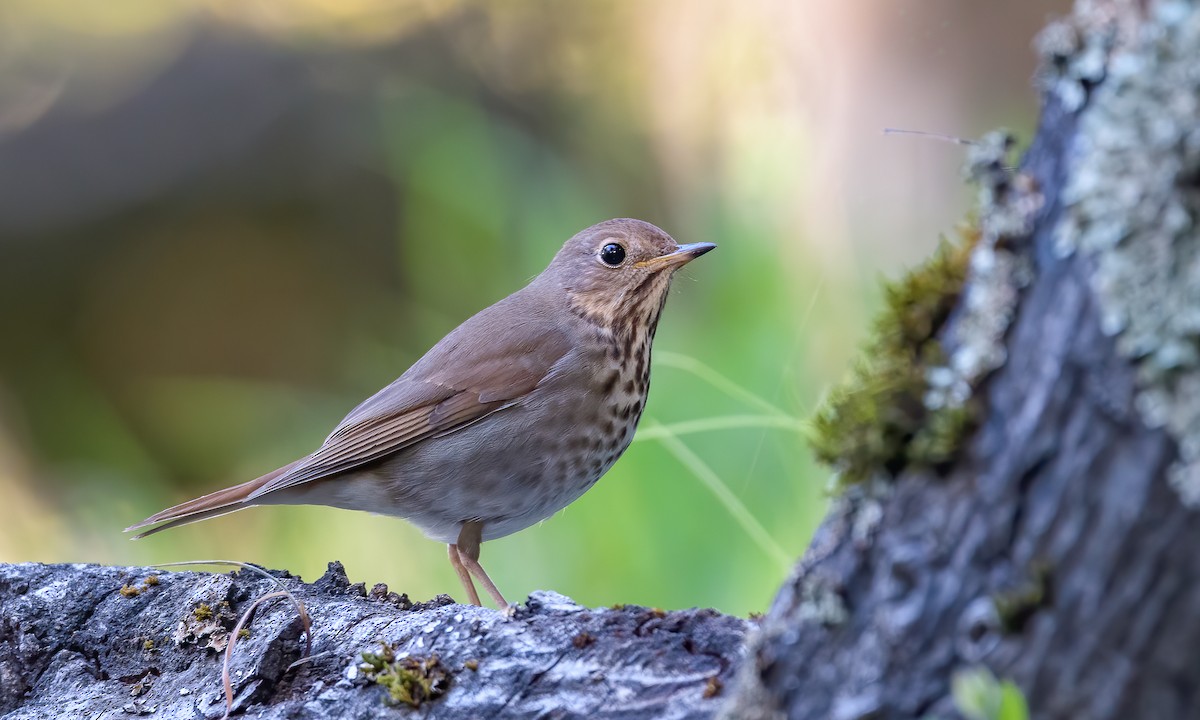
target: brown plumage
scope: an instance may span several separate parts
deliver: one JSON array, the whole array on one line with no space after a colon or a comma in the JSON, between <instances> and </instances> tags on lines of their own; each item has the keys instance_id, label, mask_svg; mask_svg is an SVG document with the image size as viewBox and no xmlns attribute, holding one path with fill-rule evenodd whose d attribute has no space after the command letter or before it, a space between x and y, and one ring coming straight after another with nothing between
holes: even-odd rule
<instances>
[{"instance_id":1,"label":"brown plumage","mask_svg":"<svg viewBox=\"0 0 1200 720\"><path fill-rule=\"evenodd\" d=\"M430 537L448 544L450 559L473 603L480 603L471 578L476 577L499 605L506 603L478 562L480 542L518 531L554 514L590 488L628 446L644 405L649 382L651 344L674 270L716 246L706 243L680 246L659 228L638 220L615 219L590 227L568 240L547 268L524 288L478 313L451 332L399 378L351 411L314 453L258 478L167 509L126 530L144 530L137 537L257 505L316 504L383 513L409 519Z\"/></svg>"}]
</instances>

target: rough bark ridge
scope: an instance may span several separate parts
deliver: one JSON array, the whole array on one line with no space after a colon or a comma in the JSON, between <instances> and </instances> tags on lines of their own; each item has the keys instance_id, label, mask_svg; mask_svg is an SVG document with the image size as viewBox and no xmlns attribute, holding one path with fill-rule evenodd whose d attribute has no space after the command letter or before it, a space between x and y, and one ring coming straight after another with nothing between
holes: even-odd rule
<instances>
[{"instance_id":1,"label":"rough bark ridge","mask_svg":"<svg viewBox=\"0 0 1200 720\"><path fill-rule=\"evenodd\" d=\"M1162 317L1158 328L1138 327L1155 308L1183 307L1175 316L1194 315L1200 139L1196 87L1200 82L1200 19L1193 3L1081 3L1074 17L1043 34L1045 101L1039 131L1015 178L1042 196L1026 232L1003 238L1009 249L1030 259L1035 275L1024 289L1004 340L1007 359L975 392L984 399L984 419L951 468L941 473L906 471L897 477L855 488L838 502L753 641L728 718L903 718L959 716L951 697L951 676L960 669L983 666L1021 687L1034 718L1180 718L1200 716L1200 523L1175 475L1188 459L1179 449L1196 441L1174 417L1192 418L1194 411L1148 415L1149 402L1183 401L1196 380L1195 328L1178 329L1184 317ZM1156 335L1185 337L1156 368ZM1103 231L1101 242L1063 244L1082 229ZM1121 282L1157 262L1165 269L1149 280ZM1153 340L1129 347L1134 330Z\"/></svg>"},{"instance_id":2,"label":"rough bark ridge","mask_svg":"<svg viewBox=\"0 0 1200 720\"><path fill-rule=\"evenodd\" d=\"M288 668L302 657L304 642L296 608L285 598L260 605L246 636L238 640L231 666L235 713L258 718L525 718L529 717L710 718L742 652L746 622L705 609L665 613L641 607L588 610L554 593L536 593L509 616L495 610L454 604L446 595L417 607L380 586L370 593L349 583L340 565L334 562L325 576L312 585L278 572L278 584L253 573L218 574L75 565L0 565L0 712L6 720L150 715L161 718L220 718L225 708L221 679L222 652L239 615L257 598L285 587L306 605L314 623L311 661ZM362 668L363 652L380 654L382 641L391 645L393 661ZM403 701L390 698L394 686Z\"/></svg>"}]
</instances>

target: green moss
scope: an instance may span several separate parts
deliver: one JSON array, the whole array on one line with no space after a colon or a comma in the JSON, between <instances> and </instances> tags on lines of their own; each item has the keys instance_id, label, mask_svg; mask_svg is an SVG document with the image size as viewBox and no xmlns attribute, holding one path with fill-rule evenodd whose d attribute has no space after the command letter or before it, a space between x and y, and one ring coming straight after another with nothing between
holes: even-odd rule
<instances>
[{"instance_id":1,"label":"green moss","mask_svg":"<svg viewBox=\"0 0 1200 720\"><path fill-rule=\"evenodd\" d=\"M126 584L119 589L119 593L124 597L129 598L135 597L139 595L141 591L138 587Z\"/></svg>"},{"instance_id":2,"label":"green moss","mask_svg":"<svg viewBox=\"0 0 1200 720\"><path fill-rule=\"evenodd\" d=\"M1019 633L1037 610L1048 605L1051 601L1051 576L1049 564L1039 563L1032 568L1030 580L1021 585L993 596L993 603L1002 629L1007 633Z\"/></svg>"},{"instance_id":3,"label":"green moss","mask_svg":"<svg viewBox=\"0 0 1200 720\"><path fill-rule=\"evenodd\" d=\"M391 700L396 703L401 703L417 709L424 703L442 696L448 689L451 676L435 654L423 659L412 656L397 658L393 646L383 642L379 653L363 652L361 656L363 661L360 667L368 679L386 689Z\"/></svg>"},{"instance_id":4,"label":"green moss","mask_svg":"<svg viewBox=\"0 0 1200 720\"><path fill-rule=\"evenodd\" d=\"M816 457L839 471L842 484L861 482L882 471L893 475L909 465L936 466L952 458L964 433L969 429L973 415L971 404L931 411L925 402L930 371L946 362L938 334L955 306L967 276L970 254L979 236L977 230L964 230L958 243L943 242L931 259L898 281L885 285L885 308L874 324L872 336L848 378L830 392L811 420L809 439Z\"/></svg>"},{"instance_id":5,"label":"green moss","mask_svg":"<svg viewBox=\"0 0 1200 720\"><path fill-rule=\"evenodd\" d=\"M192 644L219 652L223 652L229 643L231 630L237 622L237 617L233 614L227 600L214 604L200 603L180 619L171 637L176 645Z\"/></svg>"}]
</instances>

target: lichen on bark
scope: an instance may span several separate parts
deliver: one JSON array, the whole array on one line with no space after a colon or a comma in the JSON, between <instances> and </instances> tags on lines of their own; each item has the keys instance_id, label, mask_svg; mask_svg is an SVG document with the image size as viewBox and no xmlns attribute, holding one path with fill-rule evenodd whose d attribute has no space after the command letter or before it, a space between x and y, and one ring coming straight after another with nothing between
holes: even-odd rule
<instances>
[{"instance_id":1,"label":"lichen on bark","mask_svg":"<svg viewBox=\"0 0 1200 720\"><path fill-rule=\"evenodd\" d=\"M1083 251L1094 263L1092 286L1101 306L1103 331L1115 337L1118 351L1136 364L1140 387L1136 404L1143 420L1151 427L1164 427L1178 443L1180 459L1169 475L1172 483L1188 505L1200 505L1200 233L1197 229L1200 199L1200 14L1190 2L1171 1L1154 5L1154 19L1109 60L1103 84L1088 98L1089 108L1080 123L1070 181L1064 191L1066 210L1058 228L1056 249L1061 256ZM1079 31L1081 47L1102 45L1113 32L1111 28L1097 27Z\"/></svg>"}]
</instances>

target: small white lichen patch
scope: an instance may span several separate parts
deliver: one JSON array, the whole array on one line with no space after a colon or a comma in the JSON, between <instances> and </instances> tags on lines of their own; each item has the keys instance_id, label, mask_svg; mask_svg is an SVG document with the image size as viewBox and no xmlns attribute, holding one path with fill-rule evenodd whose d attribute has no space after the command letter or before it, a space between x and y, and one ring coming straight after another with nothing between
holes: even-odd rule
<instances>
[{"instance_id":1,"label":"small white lichen patch","mask_svg":"<svg viewBox=\"0 0 1200 720\"><path fill-rule=\"evenodd\" d=\"M882 502L878 498L868 496L864 498L853 516L853 521L851 527L851 537L856 546L866 546L870 544L875 532L883 518L884 510Z\"/></svg>"},{"instance_id":2,"label":"small white lichen patch","mask_svg":"<svg viewBox=\"0 0 1200 720\"><path fill-rule=\"evenodd\" d=\"M1056 96L1068 112L1078 111L1087 100L1089 89L1104 78L1108 56L1117 35L1115 24L1099 21L1099 27L1080 25L1079 17L1097 17L1081 13L1077 18L1064 19L1049 24L1036 38L1035 47L1042 60L1037 75L1038 84L1047 92Z\"/></svg>"},{"instance_id":3,"label":"small white lichen patch","mask_svg":"<svg viewBox=\"0 0 1200 720\"><path fill-rule=\"evenodd\" d=\"M1169 0L1155 4L1154 14L1131 45L1114 55L1080 119L1071 179L1063 194L1066 211L1058 229L1056 250L1064 256L1080 250L1095 260L1093 287L1100 305L1102 329L1116 338L1118 351L1135 362L1139 378L1138 410L1148 426L1165 428L1178 442L1181 459L1169 476L1185 503L1200 507L1200 232L1196 229L1200 210L1200 12L1193 3Z\"/></svg>"},{"instance_id":4,"label":"small white lichen patch","mask_svg":"<svg viewBox=\"0 0 1200 720\"><path fill-rule=\"evenodd\" d=\"M797 617L802 621L814 621L826 626L836 626L845 622L850 615L841 595L830 585L829 581L818 577L810 576L802 579L799 596L799 605L797 609Z\"/></svg>"},{"instance_id":5,"label":"small white lichen patch","mask_svg":"<svg viewBox=\"0 0 1200 720\"><path fill-rule=\"evenodd\" d=\"M1013 171L1007 161L1014 142L1006 132L992 132L970 148L965 175L979 187L979 239L972 253L959 310L941 343L948 354L946 365L933 365L926 373L927 391L924 401L929 410L962 407L979 381L1006 361L1004 337L1016 313L1020 292L1032 279L1032 268L1027 253L1007 247L1006 241L1025 237L1031 232L1034 217L1043 199L1030 177Z\"/></svg>"}]
</instances>

